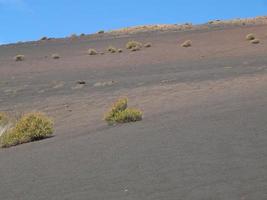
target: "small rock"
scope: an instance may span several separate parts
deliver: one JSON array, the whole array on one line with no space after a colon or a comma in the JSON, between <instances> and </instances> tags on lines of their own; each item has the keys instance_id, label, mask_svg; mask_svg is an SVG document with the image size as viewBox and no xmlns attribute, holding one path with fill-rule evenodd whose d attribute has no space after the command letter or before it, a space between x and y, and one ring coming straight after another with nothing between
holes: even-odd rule
<instances>
[{"instance_id":1,"label":"small rock","mask_svg":"<svg viewBox=\"0 0 267 200\"><path fill-rule=\"evenodd\" d=\"M75 83L82 85L85 85L87 83L84 81L80 80Z\"/></svg>"}]
</instances>

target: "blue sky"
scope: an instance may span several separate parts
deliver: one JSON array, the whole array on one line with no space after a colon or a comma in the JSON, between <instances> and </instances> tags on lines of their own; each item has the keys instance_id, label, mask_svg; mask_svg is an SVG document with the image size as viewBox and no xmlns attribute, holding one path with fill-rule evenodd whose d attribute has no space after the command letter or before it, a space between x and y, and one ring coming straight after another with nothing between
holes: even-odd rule
<instances>
[{"instance_id":1,"label":"blue sky","mask_svg":"<svg viewBox=\"0 0 267 200\"><path fill-rule=\"evenodd\" d=\"M43 36L54 37L63 37L75 33L91 33L100 30L107 30L136 25L168 23L172 24L189 22L196 23L202 23L214 19L225 19L251 17L262 15L267 15L267 0L136 0L132 1L128 0L62 0L0 0L0 43L9 43L18 41L35 40Z\"/></svg>"}]
</instances>

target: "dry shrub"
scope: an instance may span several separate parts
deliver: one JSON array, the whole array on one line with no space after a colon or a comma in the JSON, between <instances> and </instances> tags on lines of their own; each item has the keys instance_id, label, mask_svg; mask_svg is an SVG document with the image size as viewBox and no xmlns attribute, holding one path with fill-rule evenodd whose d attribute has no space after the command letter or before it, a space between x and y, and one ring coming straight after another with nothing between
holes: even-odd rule
<instances>
[{"instance_id":1,"label":"dry shrub","mask_svg":"<svg viewBox=\"0 0 267 200\"><path fill-rule=\"evenodd\" d=\"M190 40L188 40L181 44L182 47L191 47L192 45L192 41Z\"/></svg>"},{"instance_id":2,"label":"dry shrub","mask_svg":"<svg viewBox=\"0 0 267 200\"><path fill-rule=\"evenodd\" d=\"M28 113L21 116L15 124L15 125L4 132L0 138L0 143L2 148L3 146L4 148L13 146L38 140L40 140L48 137L52 135L53 131L53 121L48 117L45 114L36 112L31 112L33 113Z\"/></svg>"},{"instance_id":3,"label":"dry shrub","mask_svg":"<svg viewBox=\"0 0 267 200\"><path fill-rule=\"evenodd\" d=\"M105 121L109 124L121 123L134 122L142 120L142 113L140 110L131 108L127 108L128 106L128 99L126 98L121 98L114 103L111 108L110 111L105 114Z\"/></svg>"},{"instance_id":4,"label":"dry shrub","mask_svg":"<svg viewBox=\"0 0 267 200\"><path fill-rule=\"evenodd\" d=\"M149 48L153 45L150 43L146 43L145 42L144 47Z\"/></svg>"},{"instance_id":5,"label":"dry shrub","mask_svg":"<svg viewBox=\"0 0 267 200\"><path fill-rule=\"evenodd\" d=\"M249 40L250 41L255 39L256 37L255 38L254 34L250 33L251 34L246 35L246 40Z\"/></svg>"},{"instance_id":6,"label":"dry shrub","mask_svg":"<svg viewBox=\"0 0 267 200\"><path fill-rule=\"evenodd\" d=\"M23 55L16 55L14 58L15 61L24 61L25 60L25 56Z\"/></svg>"},{"instance_id":7,"label":"dry shrub","mask_svg":"<svg viewBox=\"0 0 267 200\"><path fill-rule=\"evenodd\" d=\"M130 41L126 44L126 48L131 50L134 49L139 49L140 50L142 48L143 44L137 41Z\"/></svg>"},{"instance_id":8,"label":"dry shrub","mask_svg":"<svg viewBox=\"0 0 267 200\"><path fill-rule=\"evenodd\" d=\"M142 120L142 112L139 110L131 108L128 108L123 111L116 114L114 118L114 121L118 123L124 123L140 121Z\"/></svg>"},{"instance_id":9,"label":"dry shrub","mask_svg":"<svg viewBox=\"0 0 267 200\"><path fill-rule=\"evenodd\" d=\"M115 47L111 46L110 45L107 49L108 52L112 53L116 53L117 51L117 49Z\"/></svg>"},{"instance_id":10,"label":"dry shrub","mask_svg":"<svg viewBox=\"0 0 267 200\"><path fill-rule=\"evenodd\" d=\"M259 44L260 42L260 40L255 38L256 39L251 40L251 43L254 44Z\"/></svg>"},{"instance_id":11,"label":"dry shrub","mask_svg":"<svg viewBox=\"0 0 267 200\"><path fill-rule=\"evenodd\" d=\"M88 52L89 55L97 55L99 53L94 49L89 49Z\"/></svg>"},{"instance_id":12,"label":"dry shrub","mask_svg":"<svg viewBox=\"0 0 267 200\"><path fill-rule=\"evenodd\" d=\"M60 55L58 54L52 54L52 56L50 56L54 59L60 59Z\"/></svg>"}]
</instances>

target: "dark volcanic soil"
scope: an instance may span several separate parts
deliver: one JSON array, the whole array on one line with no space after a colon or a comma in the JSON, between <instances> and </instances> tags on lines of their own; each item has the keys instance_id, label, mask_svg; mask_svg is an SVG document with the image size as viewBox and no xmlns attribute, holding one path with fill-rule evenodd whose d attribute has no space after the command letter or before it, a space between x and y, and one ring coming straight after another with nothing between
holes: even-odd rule
<instances>
[{"instance_id":1,"label":"dark volcanic soil","mask_svg":"<svg viewBox=\"0 0 267 200\"><path fill-rule=\"evenodd\" d=\"M77 200L99 199L120 200L164 200L205 200L209 199L224 200L267 200L267 194L267 72L267 25L256 25L252 26L205 29L205 30L139 33L130 35L89 37L44 41L12 45L0 46L0 111L20 112L38 110L45 112L55 118L55 137L42 141L26 144L8 149L0 149L0 199L11 200L60 200L64 199ZM131 106L141 108L144 112L144 118L142 122L109 127L103 120L103 115L113 101L122 96L128 96ZM152 43L152 47L136 52L131 52L125 49L123 53L92 56L86 55L86 50L92 47L102 52L110 45L123 49L127 41L132 39ZM249 33L255 33L262 43L256 45L250 44L244 37ZM25 54L25 62L15 62L12 58L18 54ZM179 47L186 40L192 40L193 46L189 48ZM56 61L50 57L56 52L62 57ZM80 80L86 81L85 85L76 84Z\"/></svg>"}]
</instances>

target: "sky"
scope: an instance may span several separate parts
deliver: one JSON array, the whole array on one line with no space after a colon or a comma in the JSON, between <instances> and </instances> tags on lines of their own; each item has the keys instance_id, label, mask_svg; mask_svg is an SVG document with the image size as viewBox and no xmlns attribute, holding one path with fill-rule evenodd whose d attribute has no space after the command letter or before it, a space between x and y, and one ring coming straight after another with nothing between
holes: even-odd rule
<instances>
[{"instance_id":1,"label":"sky","mask_svg":"<svg viewBox=\"0 0 267 200\"><path fill-rule=\"evenodd\" d=\"M133 0L52 0L0 0L0 44L11 43L21 41L37 40L44 36L51 37L64 37L72 34L89 33L93 33L102 30L110 30L129 26L153 24L179 24L189 22L196 24L204 23L210 20L219 19L243 18L267 15L267 0Z\"/></svg>"}]
</instances>

